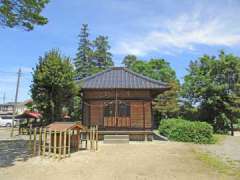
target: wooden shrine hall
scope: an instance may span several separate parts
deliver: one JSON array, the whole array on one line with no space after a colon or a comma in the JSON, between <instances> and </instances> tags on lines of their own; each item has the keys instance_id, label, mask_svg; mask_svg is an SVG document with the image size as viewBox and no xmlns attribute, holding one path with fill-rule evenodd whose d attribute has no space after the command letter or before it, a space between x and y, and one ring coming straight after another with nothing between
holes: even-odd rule
<instances>
[{"instance_id":1,"label":"wooden shrine hall","mask_svg":"<svg viewBox=\"0 0 240 180\"><path fill-rule=\"evenodd\" d=\"M126 68L120 67L113 67L104 71L78 81L79 85L81 88L81 93L83 100L83 124L87 126L98 125L99 129L99 134L126 134L131 135L132 139L138 135L138 136L147 132L151 133L153 127L152 104L152 100L159 94L169 89L166 83L149 78L133 72Z\"/></svg>"}]
</instances>

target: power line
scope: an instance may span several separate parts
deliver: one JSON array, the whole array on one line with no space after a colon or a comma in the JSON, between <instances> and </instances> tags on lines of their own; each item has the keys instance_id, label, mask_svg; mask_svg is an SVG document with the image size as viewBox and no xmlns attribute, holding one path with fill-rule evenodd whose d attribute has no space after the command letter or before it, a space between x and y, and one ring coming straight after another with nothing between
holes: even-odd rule
<instances>
[{"instance_id":1,"label":"power line","mask_svg":"<svg viewBox=\"0 0 240 180\"><path fill-rule=\"evenodd\" d=\"M18 73L16 72L10 71L6 71L0 70L0 73L6 74L10 74L15 75ZM30 72L21 72L22 75L32 75L32 73Z\"/></svg>"},{"instance_id":2,"label":"power line","mask_svg":"<svg viewBox=\"0 0 240 180\"><path fill-rule=\"evenodd\" d=\"M9 74L18 74L15 72L4 71L0 70L0 73Z\"/></svg>"}]
</instances>

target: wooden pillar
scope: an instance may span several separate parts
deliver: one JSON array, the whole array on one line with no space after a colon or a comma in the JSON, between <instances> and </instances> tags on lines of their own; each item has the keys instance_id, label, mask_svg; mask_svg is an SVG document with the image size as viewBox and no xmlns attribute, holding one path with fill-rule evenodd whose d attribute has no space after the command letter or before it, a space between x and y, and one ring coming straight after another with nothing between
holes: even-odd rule
<instances>
[{"instance_id":1,"label":"wooden pillar","mask_svg":"<svg viewBox=\"0 0 240 180\"><path fill-rule=\"evenodd\" d=\"M113 125L118 126L118 122L117 118L118 114L118 98L117 89L115 89L115 124Z\"/></svg>"},{"instance_id":2,"label":"wooden pillar","mask_svg":"<svg viewBox=\"0 0 240 180\"><path fill-rule=\"evenodd\" d=\"M46 128L44 128L43 142L43 146L42 153L43 151L42 155L45 156L46 146L46 138L47 140Z\"/></svg>"},{"instance_id":3,"label":"wooden pillar","mask_svg":"<svg viewBox=\"0 0 240 180\"><path fill-rule=\"evenodd\" d=\"M77 129L77 152L79 150L79 146L80 138L80 131L81 130Z\"/></svg>"},{"instance_id":4,"label":"wooden pillar","mask_svg":"<svg viewBox=\"0 0 240 180\"><path fill-rule=\"evenodd\" d=\"M151 101L150 105L151 113L151 131L153 129L155 125L153 113L152 106L153 106Z\"/></svg>"},{"instance_id":5,"label":"wooden pillar","mask_svg":"<svg viewBox=\"0 0 240 180\"><path fill-rule=\"evenodd\" d=\"M61 159L62 149L62 131L60 131L59 134L60 138L59 136L59 144L58 149L59 161Z\"/></svg>"},{"instance_id":6,"label":"wooden pillar","mask_svg":"<svg viewBox=\"0 0 240 180\"><path fill-rule=\"evenodd\" d=\"M32 153L32 147L33 149L32 144L32 129L29 128L28 130L29 132L29 148Z\"/></svg>"},{"instance_id":7,"label":"wooden pillar","mask_svg":"<svg viewBox=\"0 0 240 180\"><path fill-rule=\"evenodd\" d=\"M39 139L39 144L37 145L39 145L38 149L39 153L38 151L39 157L42 153L42 128L43 127L39 128L39 136L38 141Z\"/></svg>"},{"instance_id":8,"label":"wooden pillar","mask_svg":"<svg viewBox=\"0 0 240 180\"><path fill-rule=\"evenodd\" d=\"M70 157L71 143L71 132L72 131L68 130L68 143L69 141L68 148L68 157Z\"/></svg>"},{"instance_id":9,"label":"wooden pillar","mask_svg":"<svg viewBox=\"0 0 240 180\"><path fill-rule=\"evenodd\" d=\"M89 134L90 146L90 150L92 150L92 126L90 126Z\"/></svg>"},{"instance_id":10,"label":"wooden pillar","mask_svg":"<svg viewBox=\"0 0 240 180\"><path fill-rule=\"evenodd\" d=\"M57 148L57 132L58 131L54 130L54 158L56 158Z\"/></svg>"},{"instance_id":11,"label":"wooden pillar","mask_svg":"<svg viewBox=\"0 0 240 180\"><path fill-rule=\"evenodd\" d=\"M52 141L52 132L50 129L48 133L49 135L49 140L48 153L48 157L52 156L51 155Z\"/></svg>"},{"instance_id":12,"label":"wooden pillar","mask_svg":"<svg viewBox=\"0 0 240 180\"><path fill-rule=\"evenodd\" d=\"M146 128L145 124L146 126L145 115L145 103L143 99L142 103L142 107L143 115L143 127L145 131L145 126Z\"/></svg>"},{"instance_id":13,"label":"wooden pillar","mask_svg":"<svg viewBox=\"0 0 240 180\"><path fill-rule=\"evenodd\" d=\"M88 109L88 126L91 126L91 102L89 102Z\"/></svg>"},{"instance_id":14,"label":"wooden pillar","mask_svg":"<svg viewBox=\"0 0 240 180\"><path fill-rule=\"evenodd\" d=\"M34 128L34 138L33 142L34 140L33 145L33 156L37 155L36 154L36 136L37 128Z\"/></svg>"},{"instance_id":15,"label":"wooden pillar","mask_svg":"<svg viewBox=\"0 0 240 180\"><path fill-rule=\"evenodd\" d=\"M86 137L87 141L90 141L90 133L89 135L90 131L88 128L86 131ZM86 149L89 149L89 146L90 142L89 142L86 147Z\"/></svg>"},{"instance_id":16,"label":"wooden pillar","mask_svg":"<svg viewBox=\"0 0 240 180\"><path fill-rule=\"evenodd\" d=\"M98 150L98 126L96 126L96 150Z\"/></svg>"},{"instance_id":17,"label":"wooden pillar","mask_svg":"<svg viewBox=\"0 0 240 180\"><path fill-rule=\"evenodd\" d=\"M147 141L148 141L148 136L146 132L144 134L144 140Z\"/></svg>"},{"instance_id":18,"label":"wooden pillar","mask_svg":"<svg viewBox=\"0 0 240 180\"><path fill-rule=\"evenodd\" d=\"M63 151L63 156L65 159L66 155L67 143L66 144L67 140L67 132L65 129L64 134L64 138Z\"/></svg>"},{"instance_id":19,"label":"wooden pillar","mask_svg":"<svg viewBox=\"0 0 240 180\"><path fill-rule=\"evenodd\" d=\"M93 136L93 151L95 151L95 144L96 140L95 137L96 139L95 133L95 129L96 129L94 125L93 130L92 134L93 132L92 138Z\"/></svg>"},{"instance_id":20,"label":"wooden pillar","mask_svg":"<svg viewBox=\"0 0 240 180\"><path fill-rule=\"evenodd\" d=\"M85 101L84 96L84 92L82 92L82 103L81 101L82 105L81 103L82 110L81 108L82 112L81 111L82 115L81 113L82 119L82 124L86 124L85 125L87 124L85 118L87 116L84 115L85 111L84 113L84 108L85 104L84 106Z\"/></svg>"}]
</instances>

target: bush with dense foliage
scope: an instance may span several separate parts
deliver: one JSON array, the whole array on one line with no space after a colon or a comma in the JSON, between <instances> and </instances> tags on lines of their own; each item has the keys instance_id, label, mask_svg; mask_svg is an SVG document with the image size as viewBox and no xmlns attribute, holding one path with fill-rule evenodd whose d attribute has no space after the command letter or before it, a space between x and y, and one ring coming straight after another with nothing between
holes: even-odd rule
<instances>
[{"instance_id":1,"label":"bush with dense foliage","mask_svg":"<svg viewBox=\"0 0 240 180\"><path fill-rule=\"evenodd\" d=\"M193 121L189 121L181 119L168 119L161 121L159 128L159 133L167 137L171 140L186 142L192 142L201 144L205 144L212 143L213 141L213 127L209 124L205 122Z\"/></svg>"}]
</instances>

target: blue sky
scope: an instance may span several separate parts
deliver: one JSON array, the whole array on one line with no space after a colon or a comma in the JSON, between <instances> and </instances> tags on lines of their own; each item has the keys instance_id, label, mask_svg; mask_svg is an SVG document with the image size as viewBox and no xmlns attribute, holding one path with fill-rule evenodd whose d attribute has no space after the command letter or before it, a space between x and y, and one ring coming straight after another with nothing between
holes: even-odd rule
<instances>
[{"instance_id":1,"label":"blue sky","mask_svg":"<svg viewBox=\"0 0 240 180\"><path fill-rule=\"evenodd\" d=\"M37 27L32 32L27 32L20 28L9 29L0 27L0 104L2 101L2 96L6 91L6 101L12 101L14 97L16 80L16 71L20 66L24 72L21 81L19 99L23 100L30 97L29 90L29 86L31 83L31 71L38 61L38 57L42 55L47 51L53 48L59 48L63 54L74 58L78 43L78 35L80 31L81 24L85 23L89 24L90 32L90 38L93 39L98 35L105 35L109 37L113 58L116 66L121 66L121 62L123 57L128 54L136 54L140 59L147 60L151 58L165 58L176 71L178 77L181 81L186 72L190 60L194 60L204 54L217 55L222 48L229 53L233 53L240 56L240 16L238 15L240 11L240 0L213 0L209 1L173 0L84 0L51 0L44 10L42 14L49 19L49 23L45 26Z\"/></svg>"}]
</instances>

